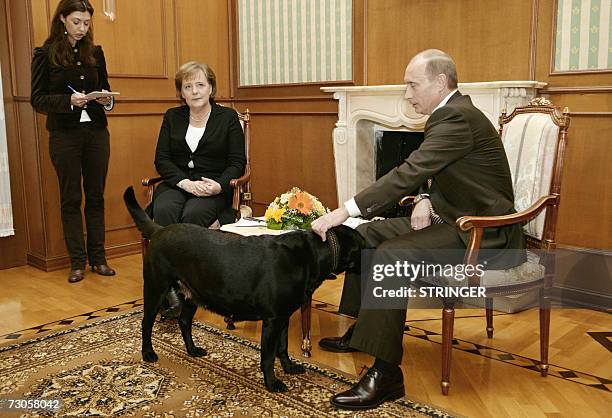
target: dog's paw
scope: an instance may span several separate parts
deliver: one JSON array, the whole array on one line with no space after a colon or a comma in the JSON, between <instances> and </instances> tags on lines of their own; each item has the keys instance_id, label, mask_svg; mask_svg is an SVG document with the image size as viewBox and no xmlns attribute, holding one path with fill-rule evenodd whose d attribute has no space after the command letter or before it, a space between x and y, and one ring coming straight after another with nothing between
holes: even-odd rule
<instances>
[{"instance_id":1,"label":"dog's paw","mask_svg":"<svg viewBox=\"0 0 612 418\"><path fill-rule=\"evenodd\" d=\"M269 384L266 383L266 388L271 392L288 392L288 387L280 380L276 379Z\"/></svg>"},{"instance_id":2,"label":"dog's paw","mask_svg":"<svg viewBox=\"0 0 612 418\"><path fill-rule=\"evenodd\" d=\"M194 346L194 348L190 349L187 350L189 355L193 357L201 357L206 355L207 353L208 352L204 349L200 347Z\"/></svg>"},{"instance_id":3,"label":"dog's paw","mask_svg":"<svg viewBox=\"0 0 612 418\"><path fill-rule=\"evenodd\" d=\"M155 362L159 359L158 358L157 354L153 351L148 351L142 353L143 360L146 362Z\"/></svg>"},{"instance_id":4,"label":"dog's paw","mask_svg":"<svg viewBox=\"0 0 612 418\"><path fill-rule=\"evenodd\" d=\"M299 364L293 362L290 362L282 364L282 367L285 373L290 374L302 374L306 371L305 367Z\"/></svg>"}]
</instances>

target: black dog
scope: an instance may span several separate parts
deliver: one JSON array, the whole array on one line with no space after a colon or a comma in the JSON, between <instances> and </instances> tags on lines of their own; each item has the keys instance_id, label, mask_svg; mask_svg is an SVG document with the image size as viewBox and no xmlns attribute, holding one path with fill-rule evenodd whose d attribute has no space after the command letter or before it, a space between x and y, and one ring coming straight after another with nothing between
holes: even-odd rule
<instances>
[{"instance_id":1,"label":"black dog","mask_svg":"<svg viewBox=\"0 0 612 418\"><path fill-rule=\"evenodd\" d=\"M144 288L144 315L142 323L142 356L145 361L154 362L158 358L153 349L151 339L153 324L165 295L172 286L180 288L187 296L178 321L187 352L192 356L203 356L207 352L194 344L192 337L192 321L198 304L224 316L231 316L237 320L263 320L261 343L261 367L267 389L271 391L287 391L287 386L274 375L274 359L278 357L285 372L295 374L304 372L304 368L290 360L287 352L289 318L312 294L329 274L359 268L361 249L366 245L360 234L350 228L342 226L331 229L325 243L311 231L298 231L278 236L244 237L212 230L191 224L174 224L164 228L154 223L141 208L135 198L133 188L129 187L124 194L124 200L139 230L150 240L143 266Z\"/></svg>"}]
</instances>

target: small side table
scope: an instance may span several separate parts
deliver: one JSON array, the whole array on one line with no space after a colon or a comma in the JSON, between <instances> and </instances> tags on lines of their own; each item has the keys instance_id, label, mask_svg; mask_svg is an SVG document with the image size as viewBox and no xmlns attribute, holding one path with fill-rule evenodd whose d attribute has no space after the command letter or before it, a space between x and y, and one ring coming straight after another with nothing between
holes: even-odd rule
<instances>
[{"instance_id":1,"label":"small side table","mask_svg":"<svg viewBox=\"0 0 612 418\"><path fill-rule=\"evenodd\" d=\"M246 222L242 219L237 222L221 226L220 230L224 232L232 233L244 236L275 235L281 235L286 233L290 233L293 231L281 230L272 230L267 228L264 222L259 225L255 225L256 222ZM309 298L301 307L302 344L301 345L302 355L307 358L311 357L311 352L312 346L310 337L311 323L311 312L312 298ZM263 217L258 217L259 220L263 221Z\"/></svg>"}]
</instances>

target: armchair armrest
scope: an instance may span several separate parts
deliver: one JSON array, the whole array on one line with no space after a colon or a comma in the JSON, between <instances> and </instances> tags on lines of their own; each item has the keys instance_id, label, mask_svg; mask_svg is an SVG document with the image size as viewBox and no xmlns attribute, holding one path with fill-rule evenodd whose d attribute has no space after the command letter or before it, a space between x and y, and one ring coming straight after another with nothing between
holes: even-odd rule
<instances>
[{"instance_id":1,"label":"armchair armrest","mask_svg":"<svg viewBox=\"0 0 612 418\"><path fill-rule=\"evenodd\" d=\"M232 205L233 209L239 212L240 210L240 205L242 200L248 201L251 200L250 188L247 186L247 187L244 193L242 193L242 185L248 185L250 179L250 167L248 164L245 168L245 172L240 178L230 180L229 185L233 188Z\"/></svg>"},{"instance_id":2,"label":"armchair armrest","mask_svg":"<svg viewBox=\"0 0 612 418\"><path fill-rule=\"evenodd\" d=\"M474 228L480 228L504 226L529 221L539 214L546 206L555 205L559 203L559 194L552 194L554 195L543 196L530 207L526 210L509 215L495 216L464 216L457 219L456 224L462 231L468 231Z\"/></svg>"},{"instance_id":3,"label":"armchair armrest","mask_svg":"<svg viewBox=\"0 0 612 418\"><path fill-rule=\"evenodd\" d=\"M162 181L163 179L163 177L159 176L155 177L150 177L144 178L141 180L141 184L145 187L149 187L154 185Z\"/></svg>"},{"instance_id":4,"label":"armchair armrest","mask_svg":"<svg viewBox=\"0 0 612 418\"><path fill-rule=\"evenodd\" d=\"M155 176L157 177L149 177L141 179L141 183L145 188L146 186L147 205L151 204L153 200L153 195L157 184L163 181L163 177L159 176Z\"/></svg>"},{"instance_id":5,"label":"armchair armrest","mask_svg":"<svg viewBox=\"0 0 612 418\"><path fill-rule=\"evenodd\" d=\"M407 206L411 205L416 197L417 196L413 196L409 195L410 196L405 196L400 199L399 204L401 206Z\"/></svg>"},{"instance_id":6,"label":"armchair armrest","mask_svg":"<svg viewBox=\"0 0 612 418\"><path fill-rule=\"evenodd\" d=\"M247 166L245 169L245 173L240 177L236 179L232 179L229 183L232 188L236 189L237 187L247 183L249 181L250 177L250 167Z\"/></svg>"},{"instance_id":7,"label":"armchair armrest","mask_svg":"<svg viewBox=\"0 0 612 418\"><path fill-rule=\"evenodd\" d=\"M532 206L525 210L514 214L509 215L485 217L469 216L460 217L455 223L462 231L470 231L470 236L464 261L465 265L475 265L477 262L483 234L485 227L495 227L516 224L531 220L535 217L547 206L558 205L560 197L557 193L552 195L544 196L539 199ZM468 276L470 286L479 286L480 282L480 278L476 275Z\"/></svg>"}]
</instances>

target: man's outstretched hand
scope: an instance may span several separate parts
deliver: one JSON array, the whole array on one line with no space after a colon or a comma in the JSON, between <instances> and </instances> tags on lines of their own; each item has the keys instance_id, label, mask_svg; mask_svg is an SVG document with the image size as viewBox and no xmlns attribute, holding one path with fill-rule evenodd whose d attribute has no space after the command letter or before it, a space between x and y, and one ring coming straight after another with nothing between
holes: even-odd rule
<instances>
[{"instance_id":1,"label":"man's outstretched hand","mask_svg":"<svg viewBox=\"0 0 612 418\"><path fill-rule=\"evenodd\" d=\"M349 218L349 213L343 205L342 207L320 217L312 222L311 226L313 231L319 235L323 241L326 241L326 231L333 227L341 224Z\"/></svg>"}]
</instances>

